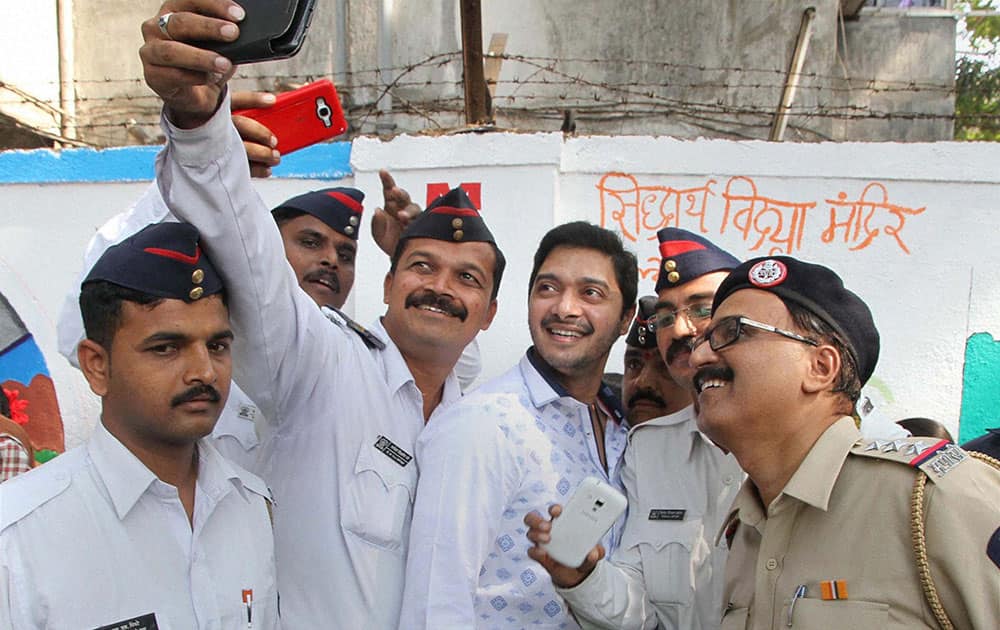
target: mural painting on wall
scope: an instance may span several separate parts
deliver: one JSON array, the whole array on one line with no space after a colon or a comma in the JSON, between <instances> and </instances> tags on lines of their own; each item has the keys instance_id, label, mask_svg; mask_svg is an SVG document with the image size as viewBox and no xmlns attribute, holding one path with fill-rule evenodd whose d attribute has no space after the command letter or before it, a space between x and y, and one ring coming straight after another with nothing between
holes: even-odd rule
<instances>
[{"instance_id":1,"label":"mural painting on wall","mask_svg":"<svg viewBox=\"0 0 1000 630\"><path fill-rule=\"evenodd\" d=\"M4 390L11 391L13 419L25 428L36 450L36 458L39 463L46 461L64 450L64 431L54 386L43 356L34 339L15 310L4 296L0 293L0 384Z\"/></svg>"},{"instance_id":2,"label":"mural painting on wall","mask_svg":"<svg viewBox=\"0 0 1000 630\"><path fill-rule=\"evenodd\" d=\"M926 207L915 208L891 203L886 185L871 181L856 196L840 190L833 199L824 199L826 212L813 200L801 201L785 200L767 196L750 176L732 176L721 187L718 180L709 177L702 186L683 188L659 185L641 185L637 177L627 173L611 172L605 174L597 185L600 198L600 225L621 233L624 238L633 242L643 240L656 241L656 231L665 227L678 227L701 233L736 234L747 244L748 250L756 255L794 255L801 249L804 238L854 251L866 249L878 238L888 238L904 255L911 253L902 233L908 218L922 214ZM640 274L645 278L655 280L659 267L659 258L649 258L640 265Z\"/></svg>"}]
</instances>

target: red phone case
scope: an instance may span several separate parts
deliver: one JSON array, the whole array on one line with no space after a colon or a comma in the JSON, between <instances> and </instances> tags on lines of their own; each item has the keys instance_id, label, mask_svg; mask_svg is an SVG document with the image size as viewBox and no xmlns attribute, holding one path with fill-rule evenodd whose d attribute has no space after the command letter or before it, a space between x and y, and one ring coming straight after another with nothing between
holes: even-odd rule
<instances>
[{"instance_id":1,"label":"red phone case","mask_svg":"<svg viewBox=\"0 0 1000 630\"><path fill-rule=\"evenodd\" d=\"M234 111L233 114L251 118L268 127L278 140L277 150L284 155L299 149L344 133L347 129L347 125L334 84L330 80L323 79L277 96L275 104L269 108L259 108Z\"/></svg>"}]
</instances>

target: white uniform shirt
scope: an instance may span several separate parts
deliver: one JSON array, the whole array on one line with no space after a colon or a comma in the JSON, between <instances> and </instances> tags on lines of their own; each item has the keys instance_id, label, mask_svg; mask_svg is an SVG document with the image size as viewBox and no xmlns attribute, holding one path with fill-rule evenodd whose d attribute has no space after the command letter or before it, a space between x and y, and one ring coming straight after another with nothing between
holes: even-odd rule
<instances>
[{"instance_id":1,"label":"white uniform shirt","mask_svg":"<svg viewBox=\"0 0 1000 630\"><path fill-rule=\"evenodd\" d=\"M653 628L695 630L717 629L721 620L725 562L727 550L725 540L715 542L744 476L735 459L710 442L697 428L692 405L675 413L640 424L630 430L622 474L630 506L620 547L606 560L600 561L590 576L574 589L558 589L584 628L632 629Z\"/></svg>"},{"instance_id":2,"label":"white uniform shirt","mask_svg":"<svg viewBox=\"0 0 1000 630\"><path fill-rule=\"evenodd\" d=\"M525 554L530 544L525 535L524 516L535 509L545 514L551 503L564 503L584 478L594 475L620 488L619 465L627 435L620 417L606 423L605 446L610 475L600 465L588 406L572 398L548 381L526 355L516 367L464 397L427 428L418 440L417 455L421 476L412 528L401 629L576 627L562 599L556 595L547 572ZM617 524L602 542L611 550L621 530Z\"/></svg>"},{"instance_id":3,"label":"white uniform shirt","mask_svg":"<svg viewBox=\"0 0 1000 630\"><path fill-rule=\"evenodd\" d=\"M424 425L422 397L400 353L377 322L370 330L386 344L385 350L369 349L357 333L330 322L300 288L286 260L278 230L250 183L242 143L229 121L226 103L211 121L196 130L178 130L164 123L169 143L157 162L162 193L175 214L199 228L203 246L231 290L229 296L232 325L240 342L233 345L236 378L274 425L274 432L262 447L259 472L275 493L275 542L283 624L291 628L396 628L399 619L408 533L417 472L412 456L416 440ZM453 373L445 383L441 404L429 420L432 425L441 409L461 394Z\"/></svg>"},{"instance_id":4,"label":"white uniform shirt","mask_svg":"<svg viewBox=\"0 0 1000 630\"><path fill-rule=\"evenodd\" d=\"M258 435L267 435L268 426L262 413L251 399L233 381L226 403L212 432L211 437L214 445L222 455L246 469L256 473L258 465L257 459L261 450L260 445L262 441Z\"/></svg>"},{"instance_id":5,"label":"white uniform shirt","mask_svg":"<svg viewBox=\"0 0 1000 630\"><path fill-rule=\"evenodd\" d=\"M270 630L278 627L272 533L265 500L267 492L261 480L230 464L205 440L198 444L199 462L192 527L175 487L162 482L99 423L88 443L0 486L0 626L6 630L93 628L117 624L136 629L149 626L151 614L160 630L243 630L249 627L242 592L252 591L252 629Z\"/></svg>"}]
</instances>

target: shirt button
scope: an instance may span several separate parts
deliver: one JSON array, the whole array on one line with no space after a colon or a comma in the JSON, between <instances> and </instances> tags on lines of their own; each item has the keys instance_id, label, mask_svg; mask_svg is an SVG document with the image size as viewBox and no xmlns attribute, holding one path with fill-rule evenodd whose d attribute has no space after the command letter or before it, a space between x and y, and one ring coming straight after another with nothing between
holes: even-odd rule
<instances>
[{"instance_id":1,"label":"shirt button","mask_svg":"<svg viewBox=\"0 0 1000 630\"><path fill-rule=\"evenodd\" d=\"M765 565L767 570L774 570L776 569L778 565L777 561L773 558L769 558L766 562Z\"/></svg>"},{"instance_id":2,"label":"shirt button","mask_svg":"<svg viewBox=\"0 0 1000 630\"><path fill-rule=\"evenodd\" d=\"M731 474L727 474L724 478L723 481L724 485L732 485L735 480L735 476Z\"/></svg>"}]
</instances>

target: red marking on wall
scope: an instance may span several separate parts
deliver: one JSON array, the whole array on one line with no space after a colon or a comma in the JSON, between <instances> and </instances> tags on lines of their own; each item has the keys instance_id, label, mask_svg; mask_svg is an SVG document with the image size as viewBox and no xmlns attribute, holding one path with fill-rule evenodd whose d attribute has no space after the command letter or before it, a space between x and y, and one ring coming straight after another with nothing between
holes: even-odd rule
<instances>
[{"instance_id":1,"label":"red marking on wall","mask_svg":"<svg viewBox=\"0 0 1000 630\"><path fill-rule=\"evenodd\" d=\"M478 210L483 211L481 200L481 182L464 182L459 185L469 197L473 204ZM452 187L446 182L427 183L426 206L431 204L434 200L448 192Z\"/></svg>"}]
</instances>

